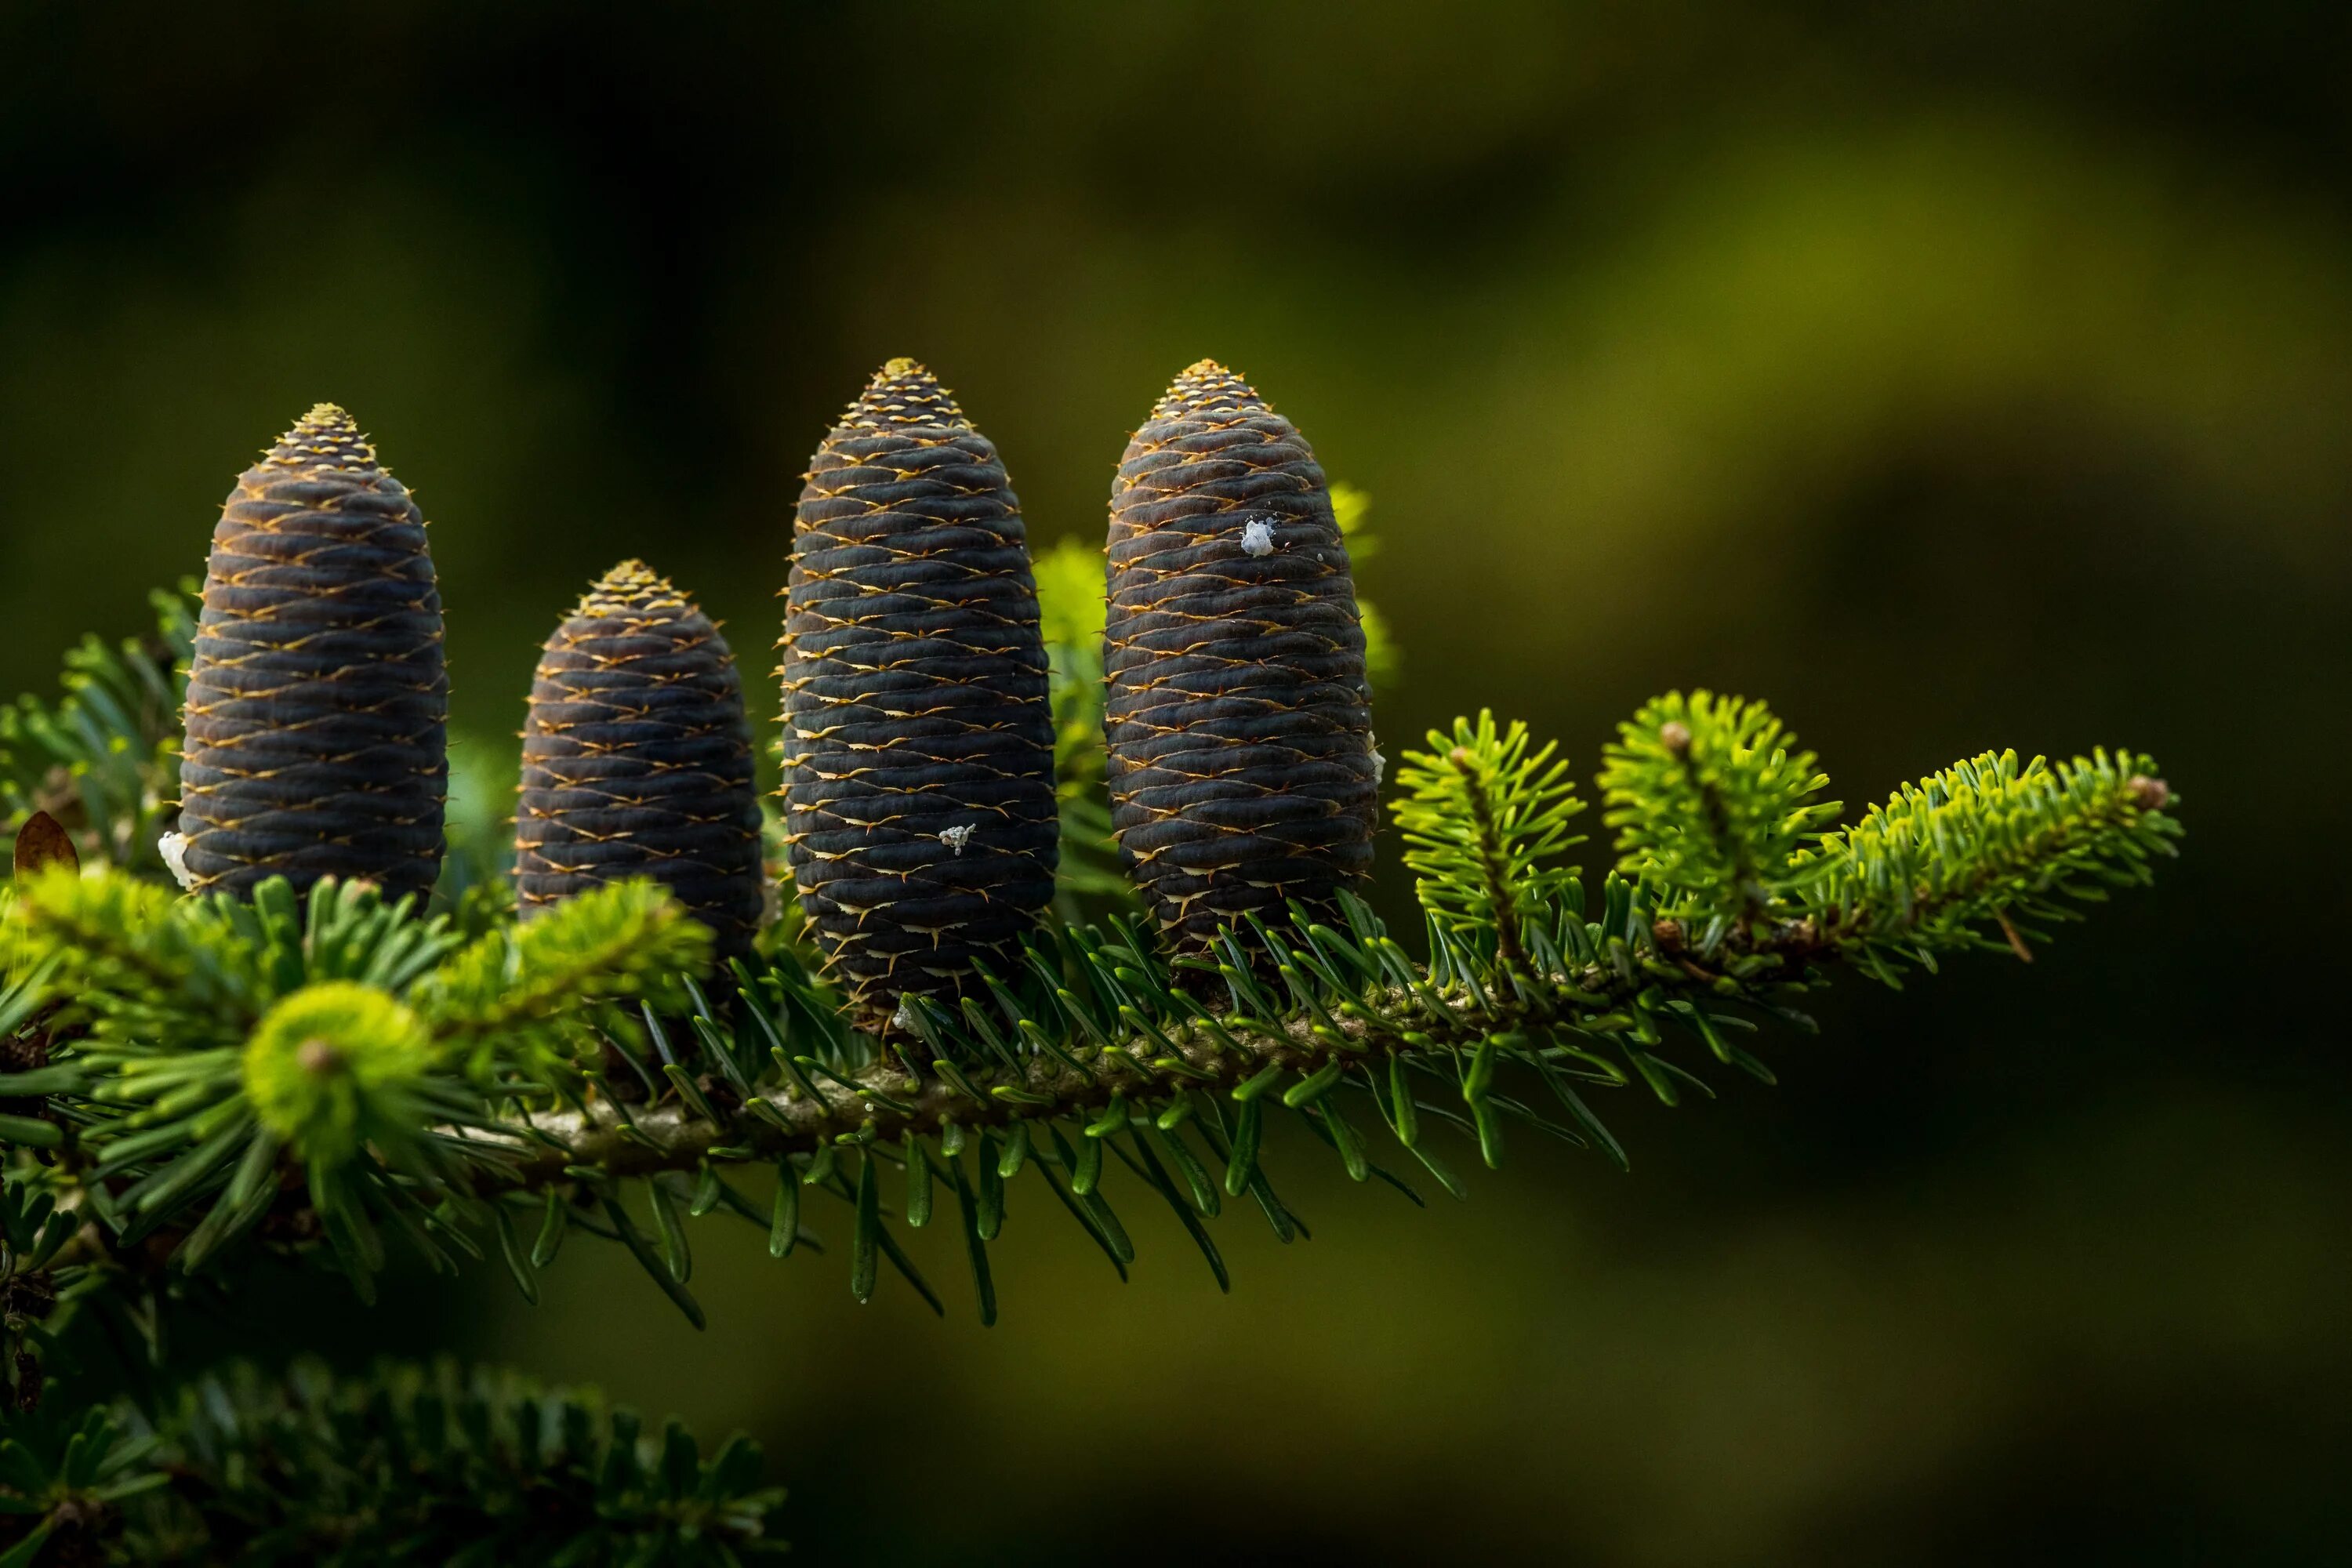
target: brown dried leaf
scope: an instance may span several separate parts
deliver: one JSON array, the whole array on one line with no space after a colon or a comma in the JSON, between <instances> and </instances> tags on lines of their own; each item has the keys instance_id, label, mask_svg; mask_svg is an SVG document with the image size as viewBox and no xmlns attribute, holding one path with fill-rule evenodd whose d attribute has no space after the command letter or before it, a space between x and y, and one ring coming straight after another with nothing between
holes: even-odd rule
<instances>
[{"instance_id":1,"label":"brown dried leaf","mask_svg":"<svg viewBox=\"0 0 2352 1568\"><path fill-rule=\"evenodd\" d=\"M14 854L14 874L20 880L49 865L61 865L79 870L79 857L68 832L46 811L36 811L16 833Z\"/></svg>"}]
</instances>

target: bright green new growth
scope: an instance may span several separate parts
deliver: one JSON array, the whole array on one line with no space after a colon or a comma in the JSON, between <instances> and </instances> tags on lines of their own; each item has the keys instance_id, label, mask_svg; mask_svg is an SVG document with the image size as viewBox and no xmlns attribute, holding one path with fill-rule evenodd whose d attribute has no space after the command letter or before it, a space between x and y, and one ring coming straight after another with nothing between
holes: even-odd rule
<instances>
[{"instance_id":1,"label":"bright green new growth","mask_svg":"<svg viewBox=\"0 0 2352 1568\"><path fill-rule=\"evenodd\" d=\"M411 1105L414 1092L435 1063L433 1038L417 1015L380 989L341 979L307 985L277 1004L259 1022L243 1050L244 1089L262 1127L287 1143L298 1157L312 1166L341 1166L366 1142L389 1145L406 1141L421 1119Z\"/></svg>"},{"instance_id":2,"label":"bright green new growth","mask_svg":"<svg viewBox=\"0 0 2352 1568\"><path fill-rule=\"evenodd\" d=\"M282 879L260 884L249 903L224 895L178 900L121 871L48 868L18 889L19 962L48 975L47 1031L72 1044L37 1072L16 1075L16 1092L50 1095L56 1146L87 1152L89 1179L60 1182L127 1241L160 1230L185 1231L174 1261L192 1270L260 1225L278 1195L281 1157L298 1160L335 1258L364 1295L385 1260L379 1230L387 1224L446 1267L435 1236L476 1253L464 1230L487 1215L470 1202L463 1141L487 1131L515 1084L544 1096L578 1091L583 1068L608 1042L638 1040L624 1005L685 1006L709 939L653 883L622 882L567 902L525 927L507 923L467 942L445 916L420 917L410 899L387 904L370 884L321 881L301 906Z\"/></svg>"},{"instance_id":3,"label":"bright green new growth","mask_svg":"<svg viewBox=\"0 0 2352 1568\"><path fill-rule=\"evenodd\" d=\"M1482 710L1476 722L1457 719L1453 734L1429 732L1430 752L1407 752L1401 757L1395 784L1404 794L1391 804L1405 842L1404 863L1419 876L1415 889L1424 909L1452 931L1490 936L1507 958L1520 953L1519 927L1564 893L1575 873L1561 858L1584 837L1569 833L1568 824L1584 809L1554 742L1532 749L1527 725L1517 721L1499 732L1490 711Z\"/></svg>"},{"instance_id":4,"label":"bright green new growth","mask_svg":"<svg viewBox=\"0 0 2352 1568\"><path fill-rule=\"evenodd\" d=\"M709 970L712 942L709 931L685 916L668 892L654 881L641 879L619 883L566 900L528 923L498 925L455 952L418 984L416 1003L439 1035L465 1053L478 1078L504 1063L558 1076L578 1060L593 1058L604 1038L635 1039L636 1029L623 1008L631 1004L662 1012L681 1013L690 1004L692 982Z\"/></svg>"},{"instance_id":5,"label":"bright green new growth","mask_svg":"<svg viewBox=\"0 0 2352 1568\"><path fill-rule=\"evenodd\" d=\"M2039 756L2021 765L2015 752L1985 753L1903 788L1853 826L1822 835L1818 847L1801 853L1791 866L1813 924L1868 972L1891 984L1906 955L1932 968L1935 951L2007 946L2029 958L2028 936L2042 934L2019 923L2079 919L2070 903L2104 900L2109 889L2152 882L2155 857L2170 855L2180 827L2166 811L2177 800L2149 756L2100 748L2089 757L2052 764Z\"/></svg>"},{"instance_id":6,"label":"bright green new growth","mask_svg":"<svg viewBox=\"0 0 2352 1568\"><path fill-rule=\"evenodd\" d=\"M1811 752L1791 752L1795 741L1762 703L1700 690L1655 698L1621 727L1620 738L1607 746L1599 782L1607 809L1602 822L1617 831L1618 870L1660 890L1662 910L1703 931L1700 945L1710 948L1733 923L1760 919L1803 879L1797 855L1821 827L1835 820L1840 806L1816 798L1829 783Z\"/></svg>"}]
</instances>

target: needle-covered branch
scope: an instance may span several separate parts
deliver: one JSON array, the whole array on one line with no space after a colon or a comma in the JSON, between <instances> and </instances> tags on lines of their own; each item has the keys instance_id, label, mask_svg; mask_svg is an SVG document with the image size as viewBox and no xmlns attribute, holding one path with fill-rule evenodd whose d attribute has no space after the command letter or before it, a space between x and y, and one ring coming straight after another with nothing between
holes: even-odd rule
<instances>
[{"instance_id":1,"label":"needle-covered branch","mask_svg":"<svg viewBox=\"0 0 2352 1568\"><path fill-rule=\"evenodd\" d=\"M1577 803L1563 765L1516 727L1481 719L1404 758L1396 808L1421 884L1425 946L1410 954L1361 902L1223 931L1207 955L1170 956L1133 916L1050 928L955 1007L917 998L893 1045L855 1028L789 926L770 933L757 957L707 974L705 934L650 884L621 883L472 938L359 885L176 903L119 873L28 877L11 923L19 973L37 973L58 1043L41 1068L0 1079L47 1165L18 1171L72 1226L41 1268L99 1274L223 1268L242 1244L320 1253L366 1288L394 1237L445 1267L497 1250L528 1292L572 1229L620 1241L691 1317L689 1220L722 1210L760 1226L779 1255L803 1245L803 1193L828 1194L849 1212L852 1285L866 1294L886 1260L937 1303L884 1213L960 1227L985 1317L996 1310L989 1252L1013 1182L1029 1166L1123 1274L1134 1246L1106 1190L1118 1165L1170 1205L1223 1283L1225 1268L1202 1224L1230 1197L1250 1196L1286 1239L1300 1229L1265 1173L1268 1122L1294 1117L1353 1174L1410 1189L1376 1144L1458 1194L1437 1135L1452 1130L1496 1164L1510 1123L1625 1158L1589 1097L1633 1083L1673 1103L1713 1064L1771 1077L1741 1037L1774 1021L1810 1026L1799 1005L1839 960L1885 980L1942 952L2027 942L2071 903L2147 878L2179 828L2148 759L2104 753L2056 766L1991 757L1931 776L1848 828L1816 835L1769 866L1755 861L1739 905L1694 905L1689 880L1612 874L1590 889L1564 861ZM1716 830L1707 790L1644 789L1618 768L1621 857ZM1726 708L1754 734L1753 705Z\"/></svg>"},{"instance_id":2,"label":"needle-covered branch","mask_svg":"<svg viewBox=\"0 0 2352 1568\"><path fill-rule=\"evenodd\" d=\"M708 1457L676 1421L650 1433L632 1410L608 1407L593 1391L544 1390L512 1373L390 1363L345 1380L306 1360L277 1377L242 1364L201 1377L149 1407L93 1408L75 1418L36 1417L0 1445L0 1514L28 1527L14 1542L7 1562L362 1568L394 1560L448 1564L657 1563L680 1568L723 1568L779 1559L786 1549L773 1527L784 1493L764 1482L759 1447L740 1436Z\"/></svg>"},{"instance_id":3,"label":"needle-covered branch","mask_svg":"<svg viewBox=\"0 0 2352 1568\"><path fill-rule=\"evenodd\" d=\"M195 627L193 582L175 592L159 590L149 595L157 618L152 634L110 644L92 635L64 657L64 696L52 703L28 694L0 709L0 837L10 837L38 813L64 825L81 856L160 876L164 868L157 845L175 787L182 710Z\"/></svg>"}]
</instances>

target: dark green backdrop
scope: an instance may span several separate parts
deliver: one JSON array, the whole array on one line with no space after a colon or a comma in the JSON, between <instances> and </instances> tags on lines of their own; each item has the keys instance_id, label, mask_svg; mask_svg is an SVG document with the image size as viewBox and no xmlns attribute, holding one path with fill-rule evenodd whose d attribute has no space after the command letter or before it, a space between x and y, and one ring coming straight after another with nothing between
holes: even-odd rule
<instances>
[{"instance_id":1,"label":"dark green backdrop","mask_svg":"<svg viewBox=\"0 0 2352 1568\"><path fill-rule=\"evenodd\" d=\"M1634 1174L1528 1145L1466 1205L1416 1212L1293 1151L1289 1184L1317 1237L1286 1253L1241 1215L1223 1226L1237 1294L1221 1299L1174 1226L1145 1218L1136 1282L1121 1289L1081 1235L1034 1208L1007 1232L1002 1328L933 1322L902 1291L856 1308L836 1259L771 1264L751 1232L706 1231L697 1279L714 1327L694 1337L625 1260L576 1247L533 1311L492 1271L361 1312L334 1289L267 1280L199 1343L343 1354L453 1343L769 1441L810 1561L1444 1560L1662 1564L2336 1561L2352 1521L2347 1082L2332 974L2347 882L2343 729L2352 657L2352 53L2341 6L2152 4L1249 5L0 6L0 690L46 685L71 636L136 627L145 587L194 571L231 476L315 399L347 403L426 504L449 609L456 710L479 776L506 766L537 640L593 574L637 553L700 594L763 680L799 472L818 435L882 358L924 357L1003 449L1037 541L1096 537L1121 441L1175 370L1208 353L1248 373L1372 500L1386 548L1361 574L1409 653L1378 721L1391 744L1482 702L1559 737L1587 773L1610 723L1654 689L1702 682L1770 697L1857 802L1979 747L2153 750L2187 801L2188 860L2028 968L1987 957L1898 998L1843 986L1824 1041L1777 1044L1784 1082L1679 1112L1620 1109Z\"/></svg>"}]
</instances>

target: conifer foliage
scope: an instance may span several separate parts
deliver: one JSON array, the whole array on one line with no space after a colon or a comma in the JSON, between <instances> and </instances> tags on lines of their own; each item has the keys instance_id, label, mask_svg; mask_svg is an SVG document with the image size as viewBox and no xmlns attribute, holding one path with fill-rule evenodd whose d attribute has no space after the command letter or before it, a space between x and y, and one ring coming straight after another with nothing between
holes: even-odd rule
<instances>
[{"instance_id":1,"label":"conifer foliage","mask_svg":"<svg viewBox=\"0 0 2352 1568\"><path fill-rule=\"evenodd\" d=\"M657 1564L664 1568L731 1568L782 1560L787 1546L772 1525L784 1494L763 1480L758 1447L738 1436L709 1458L676 1422L649 1434L633 1410L609 1408L593 1390L544 1389L511 1373L387 1363L355 1379L337 1379L318 1363L300 1359L281 1377L242 1363L205 1374L146 1409L91 1412L76 1425L37 1419L0 1447L0 1496L44 1505L5 1560L16 1563L122 1562L152 1568L236 1563L242 1568L371 1568L395 1562L477 1568L532 1564Z\"/></svg>"},{"instance_id":2,"label":"conifer foliage","mask_svg":"<svg viewBox=\"0 0 2352 1568\"><path fill-rule=\"evenodd\" d=\"M614 1245L698 1328L693 1253L728 1225L777 1258L825 1252L865 1301L892 1276L943 1312L926 1266L960 1269L983 1323L1021 1289L992 1252L1014 1203L1065 1214L1121 1279L1139 1263L1134 1203L1166 1210L1221 1289L1232 1283L1213 1224L1243 1205L1287 1243L1309 1233L1274 1182L1303 1151L1421 1204L1528 1134L1631 1161L1599 1111L1623 1090L1675 1104L1727 1068L1769 1081L1761 1030L1812 1027L1807 999L1842 966L1891 984L1964 951L2033 953L2051 930L2173 853L2179 801L2147 756L2105 749L2060 763L1993 752L1933 773L1842 826L1815 759L1761 702L1672 692L1641 708L1601 756L1599 871L1584 871L1578 774L1552 743L1482 711L1400 754L1390 804L1418 910L1400 934L1351 889L1369 863L1376 784L1359 610L1328 494L1302 438L1237 379L1204 362L1177 383L1120 468L1103 619L1089 553L1054 556L1044 629L1016 505L992 448L920 367L892 361L820 450L801 503L785 645L784 840L806 918L756 924L757 841L739 689L718 633L679 593L634 562L607 575L547 645L526 737L517 911L424 891L440 841L439 614L415 510L338 412L321 408L247 479L219 533L189 681L188 896L166 877L142 795L172 755L173 600L161 644L85 645L62 704L22 703L0 730L15 868L0 916L0 1568L47 1562L744 1563L775 1549L778 1494L740 1441L714 1454L579 1396L442 1367L187 1376L164 1360L162 1323L263 1254L338 1271L364 1300L393 1260L503 1268L527 1300L568 1245ZM128 1394L100 1405L74 1392L97 1351ZM1142 900L1127 898L1104 851L1115 823Z\"/></svg>"},{"instance_id":3,"label":"conifer foliage","mask_svg":"<svg viewBox=\"0 0 2352 1568\"><path fill-rule=\"evenodd\" d=\"M194 583L151 595L156 622L152 633L110 645L92 635L65 656L64 697L52 704L28 693L0 710L0 837L13 837L20 824L39 814L61 824L72 837L82 858L163 873L158 843L177 792L180 726L195 626Z\"/></svg>"}]
</instances>

